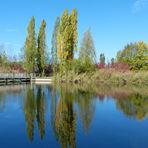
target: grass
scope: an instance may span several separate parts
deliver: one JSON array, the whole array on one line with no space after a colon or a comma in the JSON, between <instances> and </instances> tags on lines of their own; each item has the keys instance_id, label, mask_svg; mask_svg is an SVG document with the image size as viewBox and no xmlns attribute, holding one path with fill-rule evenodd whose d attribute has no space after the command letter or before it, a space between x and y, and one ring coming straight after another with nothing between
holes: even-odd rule
<instances>
[{"instance_id":1,"label":"grass","mask_svg":"<svg viewBox=\"0 0 148 148\"><path fill-rule=\"evenodd\" d=\"M148 71L128 71L124 72L116 71L112 69L101 69L103 70L98 70L94 72L83 73L81 74L77 74L73 72L68 72L68 74L67 76L63 74L64 75L57 75L57 81L62 82L66 82L77 83L81 84L82 83L86 83L91 84L89 83L102 84L109 84L122 86L127 85L133 85L144 86L148 86Z\"/></svg>"}]
</instances>

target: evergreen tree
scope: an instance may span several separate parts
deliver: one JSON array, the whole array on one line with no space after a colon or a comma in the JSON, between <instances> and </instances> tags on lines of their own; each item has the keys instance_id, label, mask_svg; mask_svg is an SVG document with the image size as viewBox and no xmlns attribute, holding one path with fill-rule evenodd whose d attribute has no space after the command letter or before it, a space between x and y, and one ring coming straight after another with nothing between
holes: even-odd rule
<instances>
[{"instance_id":1,"label":"evergreen tree","mask_svg":"<svg viewBox=\"0 0 148 148\"><path fill-rule=\"evenodd\" d=\"M111 58L111 64L112 66L115 62L115 59L113 58Z\"/></svg>"},{"instance_id":2,"label":"evergreen tree","mask_svg":"<svg viewBox=\"0 0 148 148\"><path fill-rule=\"evenodd\" d=\"M100 64L105 64L105 56L102 52L100 55Z\"/></svg>"},{"instance_id":3,"label":"evergreen tree","mask_svg":"<svg viewBox=\"0 0 148 148\"><path fill-rule=\"evenodd\" d=\"M57 71L57 39L59 28L60 23L60 19L58 16L55 22L54 28L52 36L52 48L51 49L52 59L53 73L55 74Z\"/></svg>"},{"instance_id":4,"label":"evergreen tree","mask_svg":"<svg viewBox=\"0 0 148 148\"><path fill-rule=\"evenodd\" d=\"M111 58L111 63L107 65L111 68L114 68L115 64L115 59L113 58Z\"/></svg>"},{"instance_id":5,"label":"evergreen tree","mask_svg":"<svg viewBox=\"0 0 148 148\"><path fill-rule=\"evenodd\" d=\"M105 68L105 56L102 52L100 55L99 64L99 68Z\"/></svg>"},{"instance_id":6,"label":"evergreen tree","mask_svg":"<svg viewBox=\"0 0 148 148\"><path fill-rule=\"evenodd\" d=\"M99 64L99 68L105 68L105 56L102 52L100 55Z\"/></svg>"},{"instance_id":7,"label":"evergreen tree","mask_svg":"<svg viewBox=\"0 0 148 148\"><path fill-rule=\"evenodd\" d=\"M32 17L27 29L28 31L28 33L25 44L25 69L26 69L28 73L35 72L35 68L36 54L36 40L35 25L35 19L36 18Z\"/></svg>"},{"instance_id":8,"label":"evergreen tree","mask_svg":"<svg viewBox=\"0 0 148 148\"><path fill-rule=\"evenodd\" d=\"M39 29L38 41L37 56L37 63L38 69L40 74L43 75L44 73L45 64L46 60L46 55L45 57L46 51L46 32L45 34L46 23L44 19L41 24L40 31Z\"/></svg>"}]
</instances>

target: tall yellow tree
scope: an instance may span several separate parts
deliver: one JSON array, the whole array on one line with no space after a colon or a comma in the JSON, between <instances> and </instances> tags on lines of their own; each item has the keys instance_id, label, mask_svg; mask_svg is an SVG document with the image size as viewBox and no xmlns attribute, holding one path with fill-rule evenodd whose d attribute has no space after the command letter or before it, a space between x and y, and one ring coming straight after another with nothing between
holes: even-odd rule
<instances>
[{"instance_id":1,"label":"tall yellow tree","mask_svg":"<svg viewBox=\"0 0 148 148\"><path fill-rule=\"evenodd\" d=\"M68 9L66 9L63 14L61 20L60 24L59 29L57 40L58 46L57 45L58 51L58 56L60 63L60 71L63 72L66 68L69 62L73 60L74 56L74 50L77 49L77 39L78 35L77 28L77 13L76 9L73 9L71 14L69 16L68 11Z\"/></svg>"}]
</instances>

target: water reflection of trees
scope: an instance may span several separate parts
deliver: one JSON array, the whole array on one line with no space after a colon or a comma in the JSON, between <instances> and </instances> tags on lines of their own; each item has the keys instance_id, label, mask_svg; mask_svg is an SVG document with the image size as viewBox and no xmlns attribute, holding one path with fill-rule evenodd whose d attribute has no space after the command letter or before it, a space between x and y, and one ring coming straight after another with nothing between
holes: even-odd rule
<instances>
[{"instance_id":1,"label":"water reflection of trees","mask_svg":"<svg viewBox=\"0 0 148 148\"><path fill-rule=\"evenodd\" d=\"M132 118L138 120L142 120L146 118L148 114L148 93L147 89L148 88L127 87L112 87L108 86L106 87L102 86L104 87L97 87L97 89L93 91L95 92L98 97L100 101L106 100L104 99L107 98L113 98L116 103L118 109L124 113L127 117Z\"/></svg>"},{"instance_id":2,"label":"water reflection of trees","mask_svg":"<svg viewBox=\"0 0 148 148\"><path fill-rule=\"evenodd\" d=\"M52 87L54 88L49 91L52 91L52 94L50 106L50 117L51 115L50 120L51 118L50 122L51 120L51 125L55 138L58 139L57 134L55 123L56 121L56 112L58 100L57 92L57 88L56 84Z\"/></svg>"},{"instance_id":3,"label":"water reflection of trees","mask_svg":"<svg viewBox=\"0 0 148 148\"><path fill-rule=\"evenodd\" d=\"M0 111L4 111L6 104L6 102L14 101L18 101L18 102L22 103L23 99L23 98L24 97L20 97L20 93L21 95L22 96L24 95L24 89L28 86L24 85L17 85L13 86L11 85L9 86L0 86ZM12 97L9 97L10 96Z\"/></svg>"},{"instance_id":4,"label":"water reflection of trees","mask_svg":"<svg viewBox=\"0 0 148 148\"><path fill-rule=\"evenodd\" d=\"M128 117L133 118L137 120L141 120L146 118L148 114L148 95L147 88L127 88L129 87L121 88L116 88L108 86L94 86L88 85L90 86L78 85L72 85L62 84L64 85L42 86L38 85L31 88L26 86L26 91L22 91L24 89L21 89L21 94L19 89L19 91L14 90L9 92L11 95L11 93L15 96L23 95L25 99L23 103L24 107L24 112L26 123L27 134L30 140L33 141L35 124L37 122L38 131L41 139L43 139L45 134L45 121L46 110L47 104L46 99L51 97L50 104L50 120L51 126L55 136L56 140L60 142L61 147L76 147L76 129L77 125L76 124L77 116L79 115L82 126L85 133L88 133L94 116L96 103L98 99L101 103L106 99L112 99L115 101L117 108L121 111ZM0 96L0 104L1 108L5 106L6 98L11 98L7 97L8 91L1 91ZM48 87L48 93L46 91Z\"/></svg>"},{"instance_id":5,"label":"water reflection of trees","mask_svg":"<svg viewBox=\"0 0 148 148\"><path fill-rule=\"evenodd\" d=\"M25 117L26 121L27 131L28 136L31 142L33 141L35 121L37 119L39 134L40 134L40 138L43 139L45 132L45 101L44 92L41 87L40 85L38 88L37 86L37 95L35 95L35 90L30 88L27 89L27 93L25 94L27 94L25 99L24 108Z\"/></svg>"},{"instance_id":6,"label":"water reflection of trees","mask_svg":"<svg viewBox=\"0 0 148 148\"><path fill-rule=\"evenodd\" d=\"M45 132L45 99L44 92L41 88L41 85L38 89L37 94L37 119L39 132L40 134L40 138L43 139Z\"/></svg>"},{"instance_id":7,"label":"water reflection of trees","mask_svg":"<svg viewBox=\"0 0 148 148\"><path fill-rule=\"evenodd\" d=\"M76 147L76 113L78 113L79 112L82 124L83 130L87 133L92 121L95 110L95 106L93 93L91 92L79 89L76 87L68 85L56 86L55 84L53 87L49 86L48 93L46 92L47 88L46 90L43 86L37 85L39 86L26 87L25 86L26 90L24 88L21 94L20 91L12 91L8 93L12 94L13 92L19 96L19 95L24 99L22 103L23 103L23 108L25 117L26 125L26 130L28 137L32 143L34 137L34 133L36 122L37 122L38 129L39 133L41 139L43 139L45 134L45 125L46 103L46 98L45 93L48 94L49 99L50 97L50 92L52 93L50 106L51 126L54 133L56 139L60 142L62 148L63 147ZM1 105L5 104L7 91L3 91L0 95L1 96L0 101Z\"/></svg>"},{"instance_id":8,"label":"water reflection of trees","mask_svg":"<svg viewBox=\"0 0 148 148\"><path fill-rule=\"evenodd\" d=\"M5 99L3 94L1 92L0 95L0 111L3 111L5 107Z\"/></svg>"},{"instance_id":9,"label":"water reflection of trees","mask_svg":"<svg viewBox=\"0 0 148 148\"><path fill-rule=\"evenodd\" d=\"M79 111L81 120L82 122L82 126L85 132L87 133L94 115L95 110L95 106L93 94L89 92L82 91L76 88L72 85L66 85L66 84L57 88L56 85L53 89L51 105L51 123L54 133L56 136L57 140L59 140L61 145L61 147L76 147L76 114Z\"/></svg>"},{"instance_id":10,"label":"water reflection of trees","mask_svg":"<svg viewBox=\"0 0 148 148\"><path fill-rule=\"evenodd\" d=\"M34 124L36 116L36 105L34 91L33 92L30 88L27 90L26 101L25 99L24 110L25 116L27 128L27 133L30 140L31 141L33 141L34 131Z\"/></svg>"},{"instance_id":11,"label":"water reflection of trees","mask_svg":"<svg viewBox=\"0 0 148 148\"><path fill-rule=\"evenodd\" d=\"M117 107L124 112L125 115L132 118L140 120L142 120L146 118L148 114L148 96L145 96L138 93L134 94L132 94L127 97L129 98L122 99L118 99L117 102Z\"/></svg>"},{"instance_id":12,"label":"water reflection of trees","mask_svg":"<svg viewBox=\"0 0 148 148\"><path fill-rule=\"evenodd\" d=\"M61 147L65 148L69 146L71 147L75 147L76 145L76 115L74 111L73 104L73 94L66 91L64 92L62 88L60 90L60 96L59 101L57 105L56 114L56 122L55 122L58 138L61 144Z\"/></svg>"},{"instance_id":13,"label":"water reflection of trees","mask_svg":"<svg viewBox=\"0 0 148 148\"><path fill-rule=\"evenodd\" d=\"M94 115L96 102L96 98L99 98L99 101L103 101L107 98L111 99L111 98L115 100L118 109L122 111L126 116L134 119L141 120L147 117L148 111L148 95L144 88L143 91L133 88L134 89L124 88L113 88L108 86L106 87L97 87L91 86L87 87L85 86L65 85L67 84L59 86L55 85L49 89L52 93L50 107L50 112L51 126L54 133L55 137L60 143L62 147L76 147L76 113L79 113L80 120L85 133L88 133ZM45 132L45 93L43 88L40 86L36 87L37 91L28 89L26 97L25 106L24 108L27 127L28 136L32 142L33 139L34 123L36 119L38 124L38 128L40 135L41 139L43 139Z\"/></svg>"},{"instance_id":14,"label":"water reflection of trees","mask_svg":"<svg viewBox=\"0 0 148 148\"><path fill-rule=\"evenodd\" d=\"M79 91L78 94L79 94L77 98L77 102L79 110L81 122L82 122L82 126L85 133L87 133L89 129L94 115L95 109L95 101L94 94L93 94L90 92Z\"/></svg>"}]
</instances>

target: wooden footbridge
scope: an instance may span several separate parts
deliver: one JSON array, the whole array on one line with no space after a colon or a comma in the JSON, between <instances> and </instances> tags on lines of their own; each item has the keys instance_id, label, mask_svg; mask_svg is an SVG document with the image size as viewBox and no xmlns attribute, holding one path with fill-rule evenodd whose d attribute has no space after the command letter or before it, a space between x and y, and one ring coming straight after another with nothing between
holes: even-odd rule
<instances>
[{"instance_id":1,"label":"wooden footbridge","mask_svg":"<svg viewBox=\"0 0 148 148\"><path fill-rule=\"evenodd\" d=\"M8 85L6 84L10 84L21 83L19 84L24 83L30 83L31 81L31 75L27 74L20 73L18 74L2 73L0 73L0 84L2 85L4 84Z\"/></svg>"},{"instance_id":2,"label":"wooden footbridge","mask_svg":"<svg viewBox=\"0 0 148 148\"><path fill-rule=\"evenodd\" d=\"M26 74L22 73L16 74L4 73L0 73L0 85L16 84L29 83L51 83L52 81L52 77L48 77L42 78L36 77L35 75L31 74Z\"/></svg>"}]
</instances>

